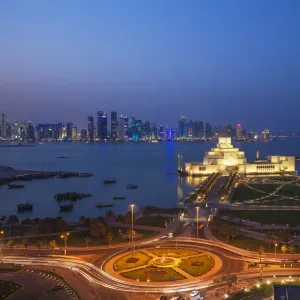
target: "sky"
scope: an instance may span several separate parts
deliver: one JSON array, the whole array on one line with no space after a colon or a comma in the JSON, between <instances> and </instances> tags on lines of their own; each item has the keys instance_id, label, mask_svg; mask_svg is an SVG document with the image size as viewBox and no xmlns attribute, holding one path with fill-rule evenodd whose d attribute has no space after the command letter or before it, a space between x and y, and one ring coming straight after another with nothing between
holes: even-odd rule
<instances>
[{"instance_id":1,"label":"sky","mask_svg":"<svg viewBox=\"0 0 300 300\"><path fill-rule=\"evenodd\" d=\"M296 0L225 0L118 0L42 0L0 0L0 110L4 111L10 120L30 120L35 123L72 121L80 127L84 127L86 116L95 115L98 110L108 111L117 110L119 114L176 126L177 120L183 115L190 119L207 121L215 125L240 123L251 131L266 128L277 130L300 130L299 118L300 100L300 1Z\"/></svg>"}]
</instances>

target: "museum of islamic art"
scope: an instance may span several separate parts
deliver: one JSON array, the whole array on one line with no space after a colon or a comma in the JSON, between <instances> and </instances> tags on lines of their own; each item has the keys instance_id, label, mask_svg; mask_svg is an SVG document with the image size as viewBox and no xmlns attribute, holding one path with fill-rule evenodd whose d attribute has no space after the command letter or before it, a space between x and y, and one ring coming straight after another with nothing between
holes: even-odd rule
<instances>
[{"instance_id":1,"label":"museum of islamic art","mask_svg":"<svg viewBox=\"0 0 300 300\"><path fill-rule=\"evenodd\" d=\"M285 156L275 155L269 156L265 159L261 159L257 158L255 161L248 163L245 156L245 152L233 147L232 142L230 137L219 137L217 146L206 153L203 162L185 162L185 168L182 168L182 155L178 155L178 171L187 175L194 176L205 176L217 172L227 174L231 172L235 172L246 175L266 175L264 176L275 175L279 176L286 175L295 175L295 156Z\"/></svg>"}]
</instances>

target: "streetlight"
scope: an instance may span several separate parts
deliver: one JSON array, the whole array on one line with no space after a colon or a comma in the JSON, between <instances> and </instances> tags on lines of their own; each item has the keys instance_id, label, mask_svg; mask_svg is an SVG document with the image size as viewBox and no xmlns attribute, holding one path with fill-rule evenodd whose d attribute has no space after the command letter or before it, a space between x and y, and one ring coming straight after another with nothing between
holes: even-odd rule
<instances>
[{"instance_id":1,"label":"streetlight","mask_svg":"<svg viewBox=\"0 0 300 300\"><path fill-rule=\"evenodd\" d=\"M134 206L136 205L132 204L129 206L131 206L132 218L132 227L131 234L132 250L132 257L133 259L134 251L134 247L133 240L134 230L133 232L134 228L133 226L134 216Z\"/></svg>"},{"instance_id":2,"label":"streetlight","mask_svg":"<svg viewBox=\"0 0 300 300\"><path fill-rule=\"evenodd\" d=\"M61 235L62 240L63 239L64 239L65 247L64 251L65 257L67 254L67 241L69 237L69 233L65 233L67 234Z\"/></svg>"},{"instance_id":3,"label":"streetlight","mask_svg":"<svg viewBox=\"0 0 300 300\"><path fill-rule=\"evenodd\" d=\"M196 209L196 215L197 231L197 265L199 264L198 259L199 261L198 255L199 257L199 250L198 235L198 230L199 228L198 223L199 219L198 221L199 217L199 206L197 206Z\"/></svg>"},{"instance_id":4,"label":"streetlight","mask_svg":"<svg viewBox=\"0 0 300 300\"><path fill-rule=\"evenodd\" d=\"M2 250L3 242L4 231L2 230L0 231L1 239L1 243L0 250L0 254L2 254Z\"/></svg>"},{"instance_id":5,"label":"streetlight","mask_svg":"<svg viewBox=\"0 0 300 300\"><path fill-rule=\"evenodd\" d=\"M278 245L275 241L274 247L275 249L275 266L277 261L276 260L276 249Z\"/></svg>"}]
</instances>

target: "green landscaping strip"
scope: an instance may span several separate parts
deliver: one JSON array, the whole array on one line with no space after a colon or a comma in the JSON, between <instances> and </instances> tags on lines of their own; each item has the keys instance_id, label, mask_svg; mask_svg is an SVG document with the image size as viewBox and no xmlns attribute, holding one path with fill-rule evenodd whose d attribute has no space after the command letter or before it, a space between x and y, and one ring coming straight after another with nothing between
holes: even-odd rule
<instances>
[{"instance_id":1,"label":"green landscaping strip","mask_svg":"<svg viewBox=\"0 0 300 300\"><path fill-rule=\"evenodd\" d=\"M140 281L144 281L155 282L168 281L172 281L172 278L175 277L175 280L182 280L186 278L171 268L146 267L148 268L143 268L126 272L121 273L122 276L128 279L130 279Z\"/></svg>"}]
</instances>

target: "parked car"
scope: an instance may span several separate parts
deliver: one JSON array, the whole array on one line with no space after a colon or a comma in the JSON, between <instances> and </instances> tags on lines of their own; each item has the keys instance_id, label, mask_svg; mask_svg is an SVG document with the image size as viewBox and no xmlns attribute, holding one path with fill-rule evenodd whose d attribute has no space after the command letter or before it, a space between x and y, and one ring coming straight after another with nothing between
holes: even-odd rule
<instances>
[{"instance_id":1,"label":"parked car","mask_svg":"<svg viewBox=\"0 0 300 300\"><path fill-rule=\"evenodd\" d=\"M64 286L58 285L57 286L53 286L52 290L55 291L61 290L64 289Z\"/></svg>"}]
</instances>

